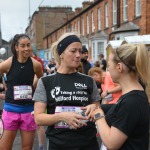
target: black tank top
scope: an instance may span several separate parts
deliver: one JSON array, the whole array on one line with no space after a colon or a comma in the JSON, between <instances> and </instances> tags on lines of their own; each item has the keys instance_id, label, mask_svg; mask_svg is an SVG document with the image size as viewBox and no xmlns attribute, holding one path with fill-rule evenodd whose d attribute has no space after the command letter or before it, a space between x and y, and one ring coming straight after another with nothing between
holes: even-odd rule
<instances>
[{"instance_id":1,"label":"black tank top","mask_svg":"<svg viewBox=\"0 0 150 150\"><path fill-rule=\"evenodd\" d=\"M32 61L30 57L28 59L25 63L19 63L16 57L13 57L12 60L12 64L9 71L7 75L7 83L6 100L4 100L8 103L20 105L32 105L33 103L32 99L33 93L33 82L35 73L34 72L33 65ZM23 95L25 97L20 97ZM25 94L22 94L23 93Z\"/></svg>"}]
</instances>

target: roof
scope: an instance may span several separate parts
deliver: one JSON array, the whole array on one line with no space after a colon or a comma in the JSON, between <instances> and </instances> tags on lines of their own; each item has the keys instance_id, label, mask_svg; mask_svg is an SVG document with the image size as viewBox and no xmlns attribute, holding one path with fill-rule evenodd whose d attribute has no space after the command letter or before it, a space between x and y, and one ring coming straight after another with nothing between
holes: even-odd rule
<instances>
[{"instance_id":1,"label":"roof","mask_svg":"<svg viewBox=\"0 0 150 150\"><path fill-rule=\"evenodd\" d=\"M120 32L134 31L139 31L140 29L140 27L135 24L131 22L129 22L124 24L123 24L118 28L112 32L110 33L112 34Z\"/></svg>"},{"instance_id":2,"label":"roof","mask_svg":"<svg viewBox=\"0 0 150 150\"><path fill-rule=\"evenodd\" d=\"M150 34L148 35L142 35L132 36L124 37L124 38L127 43L136 44L142 43L143 44L150 44Z\"/></svg>"},{"instance_id":3,"label":"roof","mask_svg":"<svg viewBox=\"0 0 150 150\"><path fill-rule=\"evenodd\" d=\"M107 49L110 45L112 48L116 48L123 44L124 41L122 40L112 40L114 41L109 41L108 46L107 44Z\"/></svg>"},{"instance_id":4,"label":"roof","mask_svg":"<svg viewBox=\"0 0 150 150\"><path fill-rule=\"evenodd\" d=\"M103 31L99 31L101 32L98 32L91 37L90 39L97 38L107 38L107 34Z\"/></svg>"}]
</instances>

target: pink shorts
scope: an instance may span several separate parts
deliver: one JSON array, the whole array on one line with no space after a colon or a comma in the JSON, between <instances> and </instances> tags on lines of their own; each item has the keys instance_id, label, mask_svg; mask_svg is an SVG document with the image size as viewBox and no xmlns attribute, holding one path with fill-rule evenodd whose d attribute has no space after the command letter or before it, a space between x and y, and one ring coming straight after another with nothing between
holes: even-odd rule
<instances>
[{"instance_id":1,"label":"pink shorts","mask_svg":"<svg viewBox=\"0 0 150 150\"><path fill-rule=\"evenodd\" d=\"M20 113L10 112L3 110L2 117L4 124L4 129L9 130L16 130L20 129L22 130L29 131L36 130L37 128L37 126L34 120L34 116L30 114L32 113L31 112L27 113Z\"/></svg>"}]
</instances>

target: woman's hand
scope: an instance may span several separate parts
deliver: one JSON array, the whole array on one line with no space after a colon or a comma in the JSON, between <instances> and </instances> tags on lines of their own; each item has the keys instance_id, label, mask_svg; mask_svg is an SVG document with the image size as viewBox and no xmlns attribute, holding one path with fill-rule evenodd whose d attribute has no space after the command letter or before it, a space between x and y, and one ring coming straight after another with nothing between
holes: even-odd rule
<instances>
[{"instance_id":1,"label":"woman's hand","mask_svg":"<svg viewBox=\"0 0 150 150\"><path fill-rule=\"evenodd\" d=\"M80 109L85 110L85 115L87 115L87 116L90 121L92 121L94 120L90 117L93 111L99 107L95 104L92 104L88 105L85 107L83 107Z\"/></svg>"},{"instance_id":2,"label":"woman's hand","mask_svg":"<svg viewBox=\"0 0 150 150\"><path fill-rule=\"evenodd\" d=\"M101 98L105 98L107 96L107 92L102 92L101 97Z\"/></svg>"},{"instance_id":3,"label":"woman's hand","mask_svg":"<svg viewBox=\"0 0 150 150\"><path fill-rule=\"evenodd\" d=\"M73 112L64 112L60 113L62 114L62 121L63 121L68 124L68 125L70 129L75 129L83 127L81 126L86 126L87 125L84 120L88 120L88 118L87 117L83 117L83 116L77 113Z\"/></svg>"}]
</instances>

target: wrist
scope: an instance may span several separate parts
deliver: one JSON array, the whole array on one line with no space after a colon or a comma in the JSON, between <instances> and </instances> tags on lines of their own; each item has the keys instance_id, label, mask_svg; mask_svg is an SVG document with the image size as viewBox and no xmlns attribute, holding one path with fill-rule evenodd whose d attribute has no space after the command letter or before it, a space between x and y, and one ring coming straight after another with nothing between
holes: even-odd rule
<instances>
[{"instance_id":1,"label":"wrist","mask_svg":"<svg viewBox=\"0 0 150 150\"><path fill-rule=\"evenodd\" d=\"M97 113L95 113L94 118L95 123L96 121L101 119L106 117L105 116L105 115L99 112Z\"/></svg>"},{"instance_id":2,"label":"wrist","mask_svg":"<svg viewBox=\"0 0 150 150\"><path fill-rule=\"evenodd\" d=\"M106 89L106 94L109 95L111 93L107 90Z\"/></svg>"}]
</instances>

